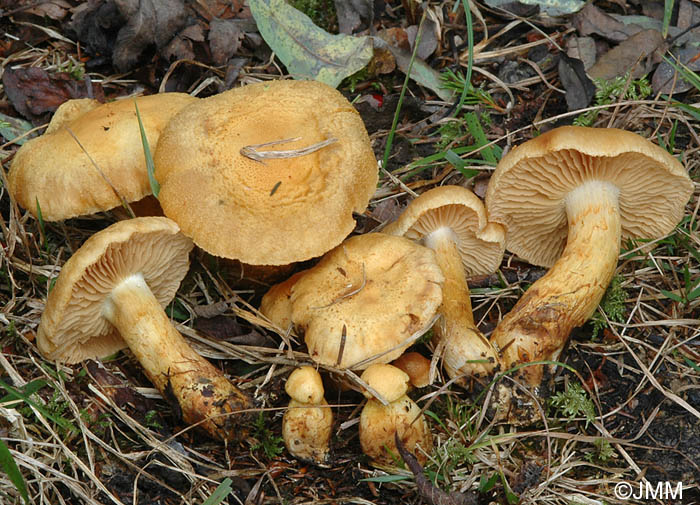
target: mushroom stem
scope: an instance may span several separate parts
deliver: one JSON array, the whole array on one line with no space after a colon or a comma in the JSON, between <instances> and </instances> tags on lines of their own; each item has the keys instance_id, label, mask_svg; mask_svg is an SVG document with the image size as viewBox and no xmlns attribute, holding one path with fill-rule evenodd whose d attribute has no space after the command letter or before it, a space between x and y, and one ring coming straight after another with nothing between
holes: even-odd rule
<instances>
[{"instance_id":1,"label":"mushroom stem","mask_svg":"<svg viewBox=\"0 0 700 505\"><path fill-rule=\"evenodd\" d=\"M548 272L528 289L515 306L504 318L491 336L491 340L500 351L505 369L517 364L543 360L556 360L563 349L573 328L581 325L593 314L614 274L620 249L621 223L618 202L618 189L612 184L602 181L589 181L575 189L566 196L565 202L569 228L567 243L562 255ZM536 390L541 384L545 368L541 366L529 366L519 370L517 375Z\"/></svg>"},{"instance_id":2,"label":"mushroom stem","mask_svg":"<svg viewBox=\"0 0 700 505\"><path fill-rule=\"evenodd\" d=\"M183 421L189 424L201 423L201 427L217 439L227 440L240 437L240 428L228 414L251 407L249 398L237 388L216 368L190 347L183 337L173 326L141 274L134 274L126 278L114 288L103 306L103 314L116 328L142 366L146 375L167 400L175 400L179 408Z\"/></svg>"},{"instance_id":3,"label":"mushroom stem","mask_svg":"<svg viewBox=\"0 0 700 505\"><path fill-rule=\"evenodd\" d=\"M484 376L492 374L499 362L495 349L475 324L473 316L469 290L461 257L451 230L447 228L441 228L425 236L425 245L435 251L436 260L445 278L443 285L443 299L440 311L442 318L436 326L437 337L444 343L443 364L449 376L462 382L469 376Z\"/></svg>"}]
</instances>

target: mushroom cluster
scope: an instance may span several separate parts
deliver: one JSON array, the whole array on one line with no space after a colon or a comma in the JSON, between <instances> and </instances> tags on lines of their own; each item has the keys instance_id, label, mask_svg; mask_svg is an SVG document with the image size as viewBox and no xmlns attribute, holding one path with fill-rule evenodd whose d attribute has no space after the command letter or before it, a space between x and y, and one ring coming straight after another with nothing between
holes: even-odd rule
<instances>
[{"instance_id":1,"label":"mushroom cluster","mask_svg":"<svg viewBox=\"0 0 700 505\"><path fill-rule=\"evenodd\" d=\"M495 397L496 419L527 423L537 418L536 406L573 329L585 323L595 311L615 271L622 239L662 237L676 227L694 187L681 163L662 148L633 133L614 129L560 127L521 144L502 158L490 180L484 202L463 186L443 186L423 192L382 232L349 236L355 227L354 213L364 211L377 186L377 165L366 130L356 110L337 90L313 81L273 81L246 86L203 99L171 93L136 99L149 143L154 146L155 177L161 190L157 197L165 217L144 217L119 221L89 238L66 262L48 298L37 336L38 348L46 358L71 363L105 356L128 346L150 380L187 423L198 425L215 438L229 441L245 434L253 402L218 369L199 355L172 325L163 308L174 296L189 267L189 254L195 244L208 254L257 267L288 267L306 260L314 263L266 291L259 310L282 333L302 335L310 362L296 363L284 386L290 400L282 421L285 445L292 456L321 466L330 463L333 413L326 400L322 372L351 379L367 400L358 419L361 448L376 466L396 463L396 438L422 462L432 449L432 434L419 406L408 395L409 387L429 387L439 362L451 381L465 387L476 381L486 384L498 372L510 373L508 382L498 382ZM92 100L74 100L61 105L43 136L28 142L16 154L9 173L9 189L16 203L47 220L59 220L106 210L146 197L151 191L133 100L102 105ZM488 339L473 317L468 278L497 270L506 249L529 263L550 268L504 316ZM433 328L432 360L409 349L419 337Z\"/></svg>"},{"instance_id":2,"label":"mushroom cluster","mask_svg":"<svg viewBox=\"0 0 700 505\"><path fill-rule=\"evenodd\" d=\"M179 263L185 270L160 262L155 276L144 274L146 260L162 242L150 243L147 232L129 232L115 224L89 240L64 267L59 286L49 297L38 339L40 351L48 358L73 363L85 358L100 358L128 346L144 368L146 374L186 422L198 424L216 438L229 440L246 432L235 428L233 411L245 412L253 403L186 343L156 308L172 297L186 271L192 242L213 255L257 265L285 265L319 256L341 242L354 228L353 212L363 212L377 184L376 162L366 130L356 110L337 90L317 82L273 81L239 88L202 100L184 94L168 93L102 104L92 100L73 100L61 105L44 135L25 144L15 155L9 174L9 188L13 199L32 214L48 220L62 220L123 206L149 195L154 187L147 171L141 136L141 125L154 152L155 177L160 186L159 202L171 232L182 245ZM157 294L159 285L168 286L167 296ZM147 226L133 218L127 226ZM88 313L70 311L94 307ZM106 237L118 236L114 246ZM78 288L86 286L86 296ZM142 125L137 121L137 106Z\"/></svg>"}]
</instances>

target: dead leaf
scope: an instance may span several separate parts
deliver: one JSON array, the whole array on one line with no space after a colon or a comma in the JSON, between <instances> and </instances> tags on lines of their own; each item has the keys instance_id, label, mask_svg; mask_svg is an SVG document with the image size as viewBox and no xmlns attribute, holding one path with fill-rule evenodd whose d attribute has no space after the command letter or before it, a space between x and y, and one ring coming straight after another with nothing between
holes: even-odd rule
<instances>
[{"instance_id":1,"label":"dead leaf","mask_svg":"<svg viewBox=\"0 0 700 505\"><path fill-rule=\"evenodd\" d=\"M183 0L114 0L126 23L119 31L112 56L113 65L121 72L125 72L131 69L137 64L142 52L151 44L155 44L157 49L165 48L174 35L184 24L186 20L186 12Z\"/></svg>"},{"instance_id":2,"label":"dead leaf","mask_svg":"<svg viewBox=\"0 0 700 505\"><path fill-rule=\"evenodd\" d=\"M7 143L21 136L33 128L32 124L25 120L6 115L7 114L0 113L0 136L1 134ZM15 142L17 145L21 145L34 136L36 136L36 132L34 134L23 137Z\"/></svg>"},{"instance_id":3,"label":"dead leaf","mask_svg":"<svg viewBox=\"0 0 700 505\"><path fill-rule=\"evenodd\" d=\"M668 61L665 58L658 66L653 74L651 82L654 94L662 93L667 94L681 93L689 90L693 88L692 84L680 76L676 76L676 68ZM677 63L681 63L691 70L696 71L700 71L700 50L696 47L685 47L672 51L673 55L668 58Z\"/></svg>"},{"instance_id":4,"label":"dead leaf","mask_svg":"<svg viewBox=\"0 0 700 505\"><path fill-rule=\"evenodd\" d=\"M233 56L237 53L240 47L244 34L235 20L226 20L215 18L210 23L210 27L208 39L213 61L217 65L224 65Z\"/></svg>"},{"instance_id":5,"label":"dead leaf","mask_svg":"<svg viewBox=\"0 0 700 505\"><path fill-rule=\"evenodd\" d=\"M192 3L192 7L208 22L215 18L224 19L230 19L244 17L251 17L244 5L244 0L198 0Z\"/></svg>"},{"instance_id":6,"label":"dead leaf","mask_svg":"<svg viewBox=\"0 0 700 505\"><path fill-rule=\"evenodd\" d=\"M619 76L623 76L630 71L633 78L639 78L651 71L652 63L660 61L660 54L655 53L664 51L664 37L656 30L644 30L635 34L619 44L599 58L595 65L588 70L591 78L608 80Z\"/></svg>"},{"instance_id":7,"label":"dead leaf","mask_svg":"<svg viewBox=\"0 0 700 505\"><path fill-rule=\"evenodd\" d=\"M583 62L579 59L572 58L561 51L558 67L559 78L566 91L565 97L569 111L578 110L588 106L595 95L596 87L586 73Z\"/></svg>"},{"instance_id":8,"label":"dead leaf","mask_svg":"<svg viewBox=\"0 0 700 505\"><path fill-rule=\"evenodd\" d=\"M391 222L397 219L401 213L402 210L395 198L389 198L381 201L375 205L370 214L372 218L376 220L380 223Z\"/></svg>"},{"instance_id":9,"label":"dead leaf","mask_svg":"<svg viewBox=\"0 0 700 505\"><path fill-rule=\"evenodd\" d=\"M54 20L59 21L65 18L72 6L71 4L64 0L53 0L42 2L25 11L25 12L42 17L47 17Z\"/></svg>"},{"instance_id":10,"label":"dead leaf","mask_svg":"<svg viewBox=\"0 0 700 505\"><path fill-rule=\"evenodd\" d=\"M335 0L335 5L339 28L339 32L345 34L351 34L362 25L362 20L370 21L373 13L373 0Z\"/></svg>"},{"instance_id":11,"label":"dead leaf","mask_svg":"<svg viewBox=\"0 0 700 505\"><path fill-rule=\"evenodd\" d=\"M410 77L419 84L430 89L441 99L445 101L452 101L454 97L454 92L444 88L439 73L425 62L419 58L415 58L411 70ZM411 53L389 44L377 36L373 38L376 47L382 48L390 50L396 60L397 65L402 72L407 73L411 60Z\"/></svg>"},{"instance_id":12,"label":"dead leaf","mask_svg":"<svg viewBox=\"0 0 700 505\"><path fill-rule=\"evenodd\" d=\"M586 6L573 16L573 25L582 36L594 34L600 35L610 40L620 42L641 30L641 28L633 25L626 25L603 11L589 2Z\"/></svg>"},{"instance_id":13,"label":"dead leaf","mask_svg":"<svg viewBox=\"0 0 700 505\"><path fill-rule=\"evenodd\" d=\"M12 106L24 117L36 124L40 124L47 121L49 114L54 112L61 104L69 99L91 97L103 101L104 95L101 85L73 79L69 74L62 72L51 74L40 68L33 67L19 69L5 68L2 79L5 91Z\"/></svg>"},{"instance_id":14,"label":"dead leaf","mask_svg":"<svg viewBox=\"0 0 700 505\"><path fill-rule=\"evenodd\" d=\"M595 41L592 37L584 36L586 37L572 37L567 42L567 56L581 60L584 66L584 70L588 70L595 63L597 51Z\"/></svg>"},{"instance_id":15,"label":"dead leaf","mask_svg":"<svg viewBox=\"0 0 700 505\"><path fill-rule=\"evenodd\" d=\"M316 26L307 16L282 0L249 0L250 9L256 21L260 33L268 45L285 65L290 73L299 79L314 79L336 88L343 79L364 68L371 59L373 51L372 40L368 37L355 37L342 34L333 35Z\"/></svg>"},{"instance_id":16,"label":"dead leaf","mask_svg":"<svg viewBox=\"0 0 700 505\"><path fill-rule=\"evenodd\" d=\"M187 17L184 0L97 0L90 2L85 2L76 9L70 25L90 54L111 57L113 65L121 72L125 72L135 67L144 50L153 44L159 52L163 50L183 26Z\"/></svg>"},{"instance_id":17,"label":"dead leaf","mask_svg":"<svg viewBox=\"0 0 700 505\"><path fill-rule=\"evenodd\" d=\"M204 42L205 38L204 27L199 23L195 23L184 28L174 37L162 51L163 57L167 60L189 59L191 60L195 59L194 42Z\"/></svg>"}]
</instances>

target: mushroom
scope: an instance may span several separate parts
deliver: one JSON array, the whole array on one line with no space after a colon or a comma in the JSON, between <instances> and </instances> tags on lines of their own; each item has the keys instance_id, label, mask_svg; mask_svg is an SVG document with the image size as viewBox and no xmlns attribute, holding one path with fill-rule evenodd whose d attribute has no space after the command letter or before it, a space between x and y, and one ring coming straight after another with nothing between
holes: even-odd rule
<instances>
[{"instance_id":1,"label":"mushroom","mask_svg":"<svg viewBox=\"0 0 700 505\"><path fill-rule=\"evenodd\" d=\"M197 245L212 255L237 260L250 265L284 265L320 256L341 242L354 228L353 212L363 212L376 188L377 167L370 141L359 114L340 92L319 82L283 80L252 84L200 100L179 112L161 135L154 159L157 179L160 184L159 198L165 214L179 224L184 234L192 238Z\"/></svg>"},{"instance_id":2,"label":"mushroom","mask_svg":"<svg viewBox=\"0 0 700 505\"><path fill-rule=\"evenodd\" d=\"M192 349L171 323L163 308L173 297L189 266L189 253L192 248L191 240L182 235L174 222L164 217L144 217L118 222L90 237L64 265L54 287L50 292L37 334L37 344L43 355L49 359L72 363L91 358L102 358L127 346L142 366L146 375L167 400L172 400L185 422L191 424L197 423L213 437L226 440L240 436L241 430L229 414L248 408L251 403L247 396L237 389L221 372Z\"/></svg>"},{"instance_id":3,"label":"mushroom","mask_svg":"<svg viewBox=\"0 0 700 505\"><path fill-rule=\"evenodd\" d=\"M292 301L291 303L292 288L300 278L304 275L305 271L301 271L296 273L284 281L274 285L266 292L261 301L259 310L264 315L280 329L286 331L292 327Z\"/></svg>"},{"instance_id":4,"label":"mushroom","mask_svg":"<svg viewBox=\"0 0 700 505\"><path fill-rule=\"evenodd\" d=\"M315 362L335 368L365 369L373 362L386 363L398 357L431 325L442 300L441 286L443 278L432 251L404 238L375 233L351 237L325 255L316 266L306 271L291 287L292 322L304 335L309 354Z\"/></svg>"},{"instance_id":5,"label":"mushroom","mask_svg":"<svg viewBox=\"0 0 700 505\"><path fill-rule=\"evenodd\" d=\"M501 322L491 336L491 340L500 351L505 368L528 362L558 359L573 328L582 325L596 309L614 273L620 249L621 238L654 238L670 233L682 217L685 204L692 193L693 185L681 163L662 148L631 132L615 129L601 129L567 126L552 130L516 147L500 161L489 183L486 200L490 219L504 225L507 231L507 249L533 264L551 267L547 274L533 284ZM529 395L521 397L519 390L505 394L501 410L506 413L512 404L517 417L528 420L534 415ZM543 376L551 367L525 366L515 374L538 395L542 395Z\"/></svg>"},{"instance_id":6,"label":"mushroom","mask_svg":"<svg viewBox=\"0 0 700 505\"><path fill-rule=\"evenodd\" d=\"M58 108L44 134L25 143L14 156L8 177L10 195L24 208L36 217L38 202L44 221L56 221L108 210L123 204L121 198L130 203L139 200L151 193L139 127L134 104L136 101L150 147L155 148L162 129L174 114L197 99L183 93L164 93L128 99L124 99L105 104L89 99L68 100Z\"/></svg>"},{"instance_id":7,"label":"mushroom","mask_svg":"<svg viewBox=\"0 0 700 505\"><path fill-rule=\"evenodd\" d=\"M445 369L450 377L464 383L469 376L484 376L492 374L499 364L496 351L474 322L467 280L467 276L491 273L497 269L502 259L505 245L504 232L501 225L488 222L484 206L479 198L467 189L459 186L442 186L427 191L412 201L395 222L389 224L383 231L388 234L403 236L418 241L435 251L436 258L445 277L443 288L443 301L440 311L442 317L436 326L435 332L438 342L444 346L443 361Z\"/></svg>"},{"instance_id":8,"label":"mushroom","mask_svg":"<svg viewBox=\"0 0 700 505\"><path fill-rule=\"evenodd\" d=\"M359 433L362 450L375 464L386 465L394 465L399 457L395 441L395 432L407 450L415 455L421 464L426 462L426 454L432 450L432 436L428 425L418 405L406 395L409 379L408 375L399 369L389 364L372 364L363 372L361 379L381 397L376 397L369 391L363 392L368 399L360 415Z\"/></svg>"},{"instance_id":9,"label":"mushroom","mask_svg":"<svg viewBox=\"0 0 700 505\"><path fill-rule=\"evenodd\" d=\"M409 381L412 386L416 388L422 388L430 385L430 373L431 361L418 352L412 351L403 354L391 363L394 366L406 373L409 377Z\"/></svg>"},{"instance_id":10,"label":"mushroom","mask_svg":"<svg viewBox=\"0 0 700 505\"><path fill-rule=\"evenodd\" d=\"M294 370L290 375L285 385L285 390L291 398L289 406L283 417L282 431L284 442L288 450L294 457L321 465L328 463L330 452L330 440L333 421L333 415L324 397L324 388L320 374L312 366L304 366Z\"/></svg>"}]
</instances>

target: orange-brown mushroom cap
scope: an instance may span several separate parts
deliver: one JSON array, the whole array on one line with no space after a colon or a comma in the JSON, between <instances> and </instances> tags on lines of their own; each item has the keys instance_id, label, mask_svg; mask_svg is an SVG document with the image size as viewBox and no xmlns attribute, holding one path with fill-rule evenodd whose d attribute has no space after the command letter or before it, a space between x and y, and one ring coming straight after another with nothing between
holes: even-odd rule
<instances>
[{"instance_id":1,"label":"orange-brown mushroom cap","mask_svg":"<svg viewBox=\"0 0 700 505\"><path fill-rule=\"evenodd\" d=\"M497 269L502 259L505 246L504 231L501 225L488 222L484 205L480 199L469 190L460 186L450 185L434 188L423 193L411 202L397 220L387 226L383 231L389 234L396 235L419 241L429 242L431 233L444 229L449 229L462 259L463 266L467 276L491 273Z\"/></svg>"},{"instance_id":2,"label":"orange-brown mushroom cap","mask_svg":"<svg viewBox=\"0 0 700 505\"><path fill-rule=\"evenodd\" d=\"M145 217L118 222L90 237L63 266L61 274L50 293L37 335L37 343L40 350L47 358L69 363L75 363L88 358L102 358L127 346L117 330L102 314L106 300L109 296L113 287L132 274L140 273L157 300L164 308L174 296L189 267L189 253L193 246L190 239L179 233L179 229L173 221L163 217Z\"/></svg>"},{"instance_id":3,"label":"orange-brown mushroom cap","mask_svg":"<svg viewBox=\"0 0 700 505\"><path fill-rule=\"evenodd\" d=\"M102 105L91 99L70 100L59 107L44 135L26 142L17 152L12 162L8 178L10 193L21 206L37 216L37 200L44 220L55 221L108 210L120 205L120 195L128 202L136 201L151 193L140 133L134 103L137 104L149 145L154 149L162 130L173 115L186 105L198 99L182 93L164 93L129 99L124 99Z\"/></svg>"},{"instance_id":4,"label":"orange-brown mushroom cap","mask_svg":"<svg viewBox=\"0 0 700 505\"><path fill-rule=\"evenodd\" d=\"M405 238L376 233L371 233L350 238L325 255L319 263L298 279L292 289L292 322L303 331L310 356L315 361L329 366L364 369L373 361L385 363L395 359L412 343L411 337L428 328L442 301L441 285L443 278L432 251Z\"/></svg>"},{"instance_id":5,"label":"orange-brown mushroom cap","mask_svg":"<svg viewBox=\"0 0 700 505\"><path fill-rule=\"evenodd\" d=\"M281 265L318 257L338 244L355 228L352 212L363 212L375 190L377 181L377 165L364 124L356 110L337 90L318 82L285 80L253 84L204 99L182 110L164 131L155 155L156 176L161 186L160 201L166 215L177 221L184 233L193 238L196 244L211 254L253 265ZM273 142L278 145L256 148L258 152L300 150L332 139L336 141L307 154L257 160L242 155L241 149Z\"/></svg>"},{"instance_id":6,"label":"orange-brown mushroom cap","mask_svg":"<svg viewBox=\"0 0 700 505\"><path fill-rule=\"evenodd\" d=\"M567 240L568 227L565 198L572 190L586 182L594 180L610 183L618 188L622 238L656 238L670 232L682 217L685 205L693 191L693 185L681 163L665 150L632 132L610 128L589 128L574 126L565 126L547 132L515 148L501 160L489 183L486 197L489 219L504 225L507 230L507 248L530 263L550 267L560 257Z\"/></svg>"}]
</instances>

